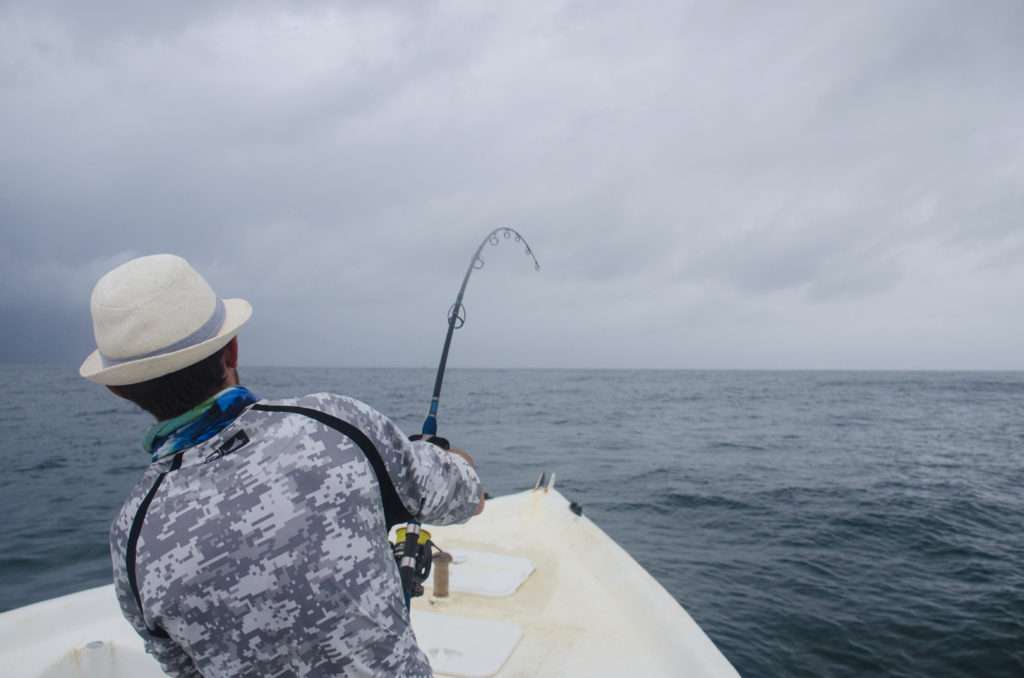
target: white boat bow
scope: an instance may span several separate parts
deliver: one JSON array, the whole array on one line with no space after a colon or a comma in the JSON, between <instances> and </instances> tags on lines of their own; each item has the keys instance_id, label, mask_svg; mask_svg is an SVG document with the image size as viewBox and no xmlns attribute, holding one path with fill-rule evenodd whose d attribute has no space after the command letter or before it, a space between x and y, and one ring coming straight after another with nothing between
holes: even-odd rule
<instances>
[{"instance_id":1,"label":"white boat bow","mask_svg":"<svg viewBox=\"0 0 1024 678\"><path fill-rule=\"evenodd\" d=\"M678 602L623 549L585 516L576 514L562 495L549 486L490 500L484 513L462 526L428 527L436 544L453 554L449 597L436 597L428 582L426 594L414 600L412 618L417 637L438 676L562 677L649 676L736 677L737 672ZM122 618L110 585L49 600L0 614L0 663L7 678L144 678L164 676L157 663L144 653L142 641Z\"/></svg>"}]
</instances>

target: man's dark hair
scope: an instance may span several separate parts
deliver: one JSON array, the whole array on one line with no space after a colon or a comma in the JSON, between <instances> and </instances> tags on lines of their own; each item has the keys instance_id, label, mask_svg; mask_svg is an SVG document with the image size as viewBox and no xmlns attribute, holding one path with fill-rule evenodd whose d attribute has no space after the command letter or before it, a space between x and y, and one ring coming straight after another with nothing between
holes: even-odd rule
<instances>
[{"instance_id":1,"label":"man's dark hair","mask_svg":"<svg viewBox=\"0 0 1024 678\"><path fill-rule=\"evenodd\" d=\"M175 372L142 383L109 387L116 394L133 402L156 417L160 421L172 418L184 413L215 394L222 389L227 376L222 357L226 346L212 355L195 364Z\"/></svg>"}]
</instances>

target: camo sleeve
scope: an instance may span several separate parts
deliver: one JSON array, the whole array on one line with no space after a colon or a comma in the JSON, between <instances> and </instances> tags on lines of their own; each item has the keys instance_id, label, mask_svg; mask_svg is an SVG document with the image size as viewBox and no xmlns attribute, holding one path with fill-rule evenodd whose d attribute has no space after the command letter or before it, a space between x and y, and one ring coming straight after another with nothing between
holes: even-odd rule
<instances>
[{"instance_id":1,"label":"camo sleeve","mask_svg":"<svg viewBox=\"0 0 1024 678\"><path fill-rule=\"evenodd\" d=\"M132 520L145 492L154 480L154 474L147 471L142 481L135 489L110 528L110 544L113 569L114 588L122 614L143 640L147 652L157 660L165 673L172 678L203 678L189 655L173 639L154 637L148 631L140 610L129 585L125 560L128 537Z\"/></svg>"},{"instance_id":2,"label":"camo sleeve","mask_svg":"<svg viewBox=\"0 0 1024 678\"><path fill-rule=\"evenodd\" d=\"M461 523L473 516L483 494L481 482L475 469L463 458L427 442L409 440L407 435L389 418L365 403L347 397L319 394L319 398L327 397L338 416L361 428L377 446L393 483L405 507L423 522L438 525Z\"/></svg>"},{"instance_id":3,"label":"camo sleeve","mask_svg":"<svg viewBox=\"0 0 1024 678\"><path fill-rule=\"evenodd\" d=\"M439 525L444 525L464 522L473 516L482 497L482 489L479 478L474 468L463 458L429 443L421 441L410 442L406 439L407 449L402 449L402 459L410 467L412 482L399 493L410 497L406 506L419 506L418 518L424 522Z\"/></svg>"}]
</instances>

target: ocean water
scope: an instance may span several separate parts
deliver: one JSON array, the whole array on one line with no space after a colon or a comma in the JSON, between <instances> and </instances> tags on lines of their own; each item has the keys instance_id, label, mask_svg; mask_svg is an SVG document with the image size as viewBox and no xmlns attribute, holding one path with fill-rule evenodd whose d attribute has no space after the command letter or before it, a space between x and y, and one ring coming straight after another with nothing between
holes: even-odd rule
<instances>
[{"instance_id":1,"label":"ocean water","mask_svg":"<svg viewBox=\"0 0 1024 678\"><path fill-rule=\"evenodd\" d=\"M451 370L442 400L441 432L475 455L490 492L497 495L530 487L541 470L557 471L559 488L636 558L676 597L744 676L1024 676L1024 373ZM148 461L138 445L149 418L66 369L5 366L0 375L0 611L110 581L106 528L128 489ZM327 390L359 397L388 414L408 432L418 431L432 384L433 370L248 368L242 380L263 396L275 398Z\"/></svg>"}]
</instances>

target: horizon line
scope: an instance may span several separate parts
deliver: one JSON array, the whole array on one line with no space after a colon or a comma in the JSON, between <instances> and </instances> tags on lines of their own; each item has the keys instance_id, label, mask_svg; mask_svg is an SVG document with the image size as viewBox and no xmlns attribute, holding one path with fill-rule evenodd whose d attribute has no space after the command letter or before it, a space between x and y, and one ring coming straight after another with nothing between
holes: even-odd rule
<instances>
[{"instance_id":1,"label":"horizon line","mask_svg":"<svg viewBox=\"0 0 1024 678\"><path fill-rule=\"evenodd\" d=\"M684 372L846 372L937 373L998 372L1009 373L1024 372L1024 368L974 367L813 367L721 367L717 366L701 367L608 367L577 366L565 367L535 366L458 366L448 365L447 371L471 370L482 371L621 371ZM251 363L240 365L241 371L250 368L285 369L396 370L427 370L436 371L437 366L384 365L300 365ZM25 367L77 370L77 366L66 365L58 363L24 362L0 362L0 368Z\"/></svg>"}]
</instances>

